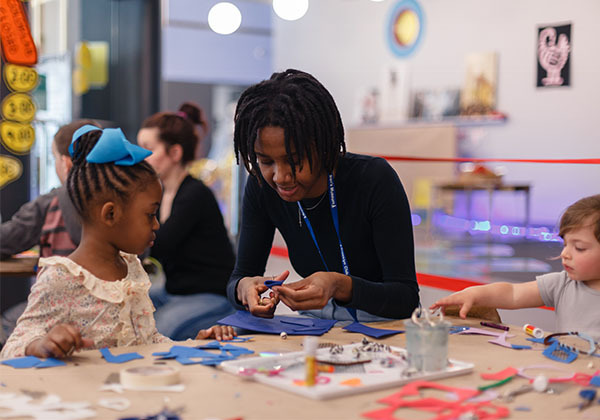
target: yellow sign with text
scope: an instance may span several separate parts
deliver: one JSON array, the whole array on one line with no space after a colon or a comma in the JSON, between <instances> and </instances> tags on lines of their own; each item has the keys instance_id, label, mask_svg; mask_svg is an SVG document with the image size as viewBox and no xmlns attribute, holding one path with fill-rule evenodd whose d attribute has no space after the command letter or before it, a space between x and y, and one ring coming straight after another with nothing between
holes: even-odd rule
<instances>
[{"instance_id":1,"label":"yellow sign with text","mask_svg":"<svg viewBox=\"0 0 600 420\"><path fill-rule=\"evenodd\" d=\"M22 166L21 162L17 159L9 156L4 155L0 155L0 189L11 182L15 181L21 176L22 172Z\"/></svg>"},{"instance_id":2,"label":"yellow sign with text","mask_svg":"<svg viewBox=\"0 0 600 420\"><path fill-rule=\"evenodd\" d=\"M33 90L36 86L38 82L38 73L34 68L12 64L6 64L4 67L4 79L6 84L12 91L19 92L27 92Z\"/></svg>"},{"instance_id":3,"label":"yellow sign with text","mask_svg":"<svg viewBox=\"0 0 600 420\"><path fill-rule=\"evenodd\" d=\"M12 93L7 95L3 101L1 107L2 114L5 119L23 123L27 122L31 122L34 118L36 110L36 107L32 99L29 95L22 93Z\"/></svg>"},{"instance_id":4,"label":"yellow sign with text","mask_svg":"<svg viewBox=\"0 0 600 420\"><path fill-rule=\"evenodd\" d=\"M27 154L31 149L35 141L35 131L31 124L26 124L9 121L2 121L0 124L0 139L5 148L16 154Z\"/></svg>"}]
</instances>

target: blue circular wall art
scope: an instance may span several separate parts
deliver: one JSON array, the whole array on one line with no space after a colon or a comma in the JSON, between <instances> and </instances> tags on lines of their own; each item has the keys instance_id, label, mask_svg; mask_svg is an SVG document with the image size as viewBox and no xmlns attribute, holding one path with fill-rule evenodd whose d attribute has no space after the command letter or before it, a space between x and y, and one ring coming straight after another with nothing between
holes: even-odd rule
<instances>
[{"instance_id":1,"label":"blue circular wall art","mask_svg":"<svg viewBox=\"0 0 600 420\"><path fill-rule=\"evenodd\" d=\"M386 36L390 48L395 55L399 57L406 57L412 54L416 49L420 43L424 32L424 17L423 12L419 4L416 0L401 0L392 7L386 28Z\"/></svg>"}]
</instances>

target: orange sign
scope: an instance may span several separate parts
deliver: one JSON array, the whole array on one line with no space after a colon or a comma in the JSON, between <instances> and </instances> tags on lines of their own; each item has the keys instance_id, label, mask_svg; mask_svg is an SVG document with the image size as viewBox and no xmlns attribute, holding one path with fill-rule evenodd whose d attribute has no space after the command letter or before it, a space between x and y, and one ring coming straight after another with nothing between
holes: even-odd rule
<instances>
[{"instance_id":1,"label":"orange sign","mask_svg":"<svg viewBox=\"0 0 600 420\"><path fill-rule=\"evenodd\" d=\"M33 40L31 34L27 18L20 0L0 0L0 36L3 52L6 62L15 64L31 66L37 63L37 51Z\"/></svg>"}]
</instances>

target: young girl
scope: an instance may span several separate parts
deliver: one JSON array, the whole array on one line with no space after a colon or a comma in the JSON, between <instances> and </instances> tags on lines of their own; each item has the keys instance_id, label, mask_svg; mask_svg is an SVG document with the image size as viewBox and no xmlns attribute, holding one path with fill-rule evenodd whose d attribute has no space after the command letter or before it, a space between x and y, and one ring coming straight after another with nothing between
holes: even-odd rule
<instances>
[{"instance_id":1,"label":"young girl","mask_svg":"<svg viewBox=\"0 0 600 420\"><path fill-rule=\"evenodd\" d=\"M438 300L429 309L454 305L460 306L460 317L465 318L471 307L475 305L507 309L514 309L536 307L543 305L555 307L556 315L556 332L576 331L589 333L597 341L600 337L600 195L594 195L580 200L568 207L561 219L559 234L564 239L564 248L560 255L564 268L563 272L546 274L537 277L536 281L518 284L500 283L471 287Z\"/></svg>"},{"instance_id":2,"label":"young girl","mask_svg":"<svg viewBox=\"0 0 600 420\"><path fill-rule=\"evenodd\" d=\"M188 102L181 105L178 112L163 112L152 115L144 121L138 135L138 144L153 152L146 160L157 172L164 189L158 216L161 224L150 254L161 263L166 277L165 285L150 289L150 296L156 309L155 318L158 331L176 341L194 337L199 329L206 328L235 311L226 298L226 285L234 265L235 257L216 198L210 189L199 180L189 175L188 166L193 159L200 139L196 126L201 126L204 134L208 128L200 107Z\"/></svg>"},{"instance_id":3,"label":"young girl","mask_svg":"<svg viewBox=\"0 0 600 420\"><path fill-rule=\"evenodd\" d=\"M151 246L159 225L155 216L161 200L162 189L155 172L144 160L151 152L128 142L119 128L101 130L94 126L86 125L75 132L69 151L73 158L73 166L67 178L68 193L81 219L82 225L82 239L76 250L67 257L56 256L40 260L41 271L29 297L27 307L1 353L2 358L29 355L41 357L66 357L73 351L86 347L99 348L163 342L171 341L156 330L152 313L154 309L148 295L149 279L136 256ZM198 338L228 339L233 337L232 328L219 326L198 332Z\"/></svg>"}]
</instances>

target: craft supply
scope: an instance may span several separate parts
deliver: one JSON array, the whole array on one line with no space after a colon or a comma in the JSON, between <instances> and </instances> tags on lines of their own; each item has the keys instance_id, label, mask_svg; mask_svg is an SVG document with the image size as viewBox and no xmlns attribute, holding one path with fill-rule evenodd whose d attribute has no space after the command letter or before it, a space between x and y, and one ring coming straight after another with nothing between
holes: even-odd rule
<instances>
[{"instance_id":1,"label":"craft supply","mask_svg":"<svg viewBox=\"0 0 600 420\"><path fill-rule=\"evenodd\" d=\"M486 321L482 321L481 320L480 325L484 326L501 330L505 331L509 331L510 328L507 326L502 325L491 322Z\"/></svg>"},{"instance_id":2,"label":"craft supply","mask_svg":"<svg viewBox=\"0 0 600 420\"><path fill-rule=\"evenodd\" d=\"M407 358L410 366L418 372L432 372L444 370L448 364L447 356L448 350L448 334L451 324L443 318L443 314L440 312L439 316L433 317L431 313L428 309L417 308L413 313L411 319L405 321Z\"/></svg>"},{"instance_id":3,"label":"craft supply","mask_svg":"<svg viewBox=\"0 0 600 420\"><path fill-rule=\"evenodd\" d=\"M305 362L306 377L305 380L307 386L314 386L317 373L317 369L316 352L318 345L318 340L314 337L306 337L304 340Z\"/></svg>"},{"instance_id":4,"label":"craft supply","mask_svg":"<svg viewBox=\"0 0 600 420\"><path fill-rule=\"evenodd\" d=\"M151 365L149 366L139 366L120 370L120 377L121 385L127 388L151 388L180 384L180 369L174 366L161 366Z\"/></svg>"},{"instance_id":5,"label":"craft supply","mask_svg":"<svg viewBox=\"0 0 600 420\"><path fill-rule=\"evenodd\" d=\"M543 330L530 324L525 324L523 327L523 331L529 335L539 339L539 338L543 338L544 334Z\"/></svg>"},{"instance_id":6,"label":"craft supply","mask_svg":"<svg viewBox=\"0 0 600 420\"><path fill-rule=\"evenodd\" d=\"M99 312L95 318L82 329L81 328L80 334L82 337L88 332L89 332L90 328L94 326L97 321L101 319L102 316L106 313L109 308L108 304ZM72 354L75 350L75 346L74 346L67 352L67 356L71 356Z\"/></svg>"},{"instance_id":7,"label":"craft supply","mask_svg":"<svg viewBox=\"0 0 600 420\"><path fill-rule=\"evenodd\" d=\"M532 383L533 389L537 392L544 392L547 390L549 383L549 379L544 375L537 375L534 379Z\"/></svg>"},{"instance_id":8,"label":"craft supply","mask_svg":"<svg viewBox=\"0 0 600 420\"><path fill-rule=\"evenodd\" d=\"M578 403L574 404L563 407L563 409L572 408L576 408L580 411L584 410L592 405L596 397L597 393L595 389L584 389L579 392L579 396L582 400Z\"/></svg>"},{"instance_id":9,"label":"craft supply","mask_svg":"<svg viewBox=\"0 0 600 420\"><path fill-rule=\"evenodd\" d=\"M284 331L283 330L280 334L280 336L283 340L287 339L287 335L288 336L286 332Z\"/></svg>"},{"instance_id":10,"label":"craft supply","mask_svg":"<svg viewBox=\"0 0 600 420\"><path fill-rule=\"evenodd\" d=\"M409 369L405 349L368 341L365 345L361 342L339 346L340 351L335 354L330 353L330 347L316 348L316 362L334 366L332 372L319 368L314 386L306 386L306 355L304 350L267 357L242 358L221 363L220 368L228 373L271 386L277 389L320 400L345 396L389 388L420 380L435 380L470 373L473 369L473 364L451 359L445 369L434 372L418 372ZM353 379L360 379L360 386L349 386L341 382ZM356 362L354 348L360 348L361 360ZM280 373L272 375L268 373L278 369ZM370 351L363 350L369 346L374 348ZM358 380L351 382L358 385Z\"/></svg>"}]
</instances>

